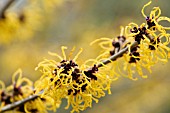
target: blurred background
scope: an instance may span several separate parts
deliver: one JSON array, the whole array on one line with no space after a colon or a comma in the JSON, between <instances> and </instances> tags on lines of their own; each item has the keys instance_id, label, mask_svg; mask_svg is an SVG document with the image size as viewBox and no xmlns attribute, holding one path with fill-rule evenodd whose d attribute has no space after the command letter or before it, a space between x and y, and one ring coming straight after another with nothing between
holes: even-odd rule
<instances>
[{"instance_id":1,"label":"blurred background","mask_svg":"<svg viewBox=\"0 0 170 113\"><path fill-rule=\"evenodd\" d=\"M32 8L29 12L34 15L30 17L25 15L25 25L27 23L36 28L30 29L24 28L21 26L18 31L25 29L24 33L12 35L7 41L0 37L0 78L3 81L8 85L11 83L11 75L20 67L23 71L23 75L34 81L40 77L40 72L35 70L36 65L45 58L50 59L56 59L48 55L48 51L55 52L61 54L61 46L63 45L68 46L67 55L74 45L77 51L81 48L85 48L79 58L80 62L87 59L96 57L100 52L100 48L97 46L90 46L89 43L98 38L105 37L113 38L119 35L120 31L120 26L126 26L129 22L134 22L138 24L145 22L145 18L141 15L141 10L144 4L145 4L150 0L78 0L63 0L62 2L48 3L51 1L45 0L39 0L38 4L33 4L39 8L37 12L33 11L35 7L29 6L28 10ZM170 113L170 78L169 74L170 62L165 64L159 63L152 68L153 72L148 75L148 79L140 79L137 81L132 81L123 77L112 83L112 95L107 95L99 100L99 104L93 103L93 107L81 112L84 113L156 113ZM146 13L149 14L153 6L159 6L162 11L162 16L170 17L169 7L170 1L168 0L153 0L152 5L146 8ZM15 10L16 14L24 8L20 7L27 7L28 3L23 0L17 0L9 7L8 12ZM70 109L65 111L64 107L66 106L66 100L64 100L61 106L56 112L69 113ZM7 0L0 0L0 11L2 8ZM28 38L24 38L28 31L32 30ZM38 23L37 26L29 23ZM7 28L1 26L0 30ZM3 34L1 31L0 36ZM46 1L48 2L41 2Z\"/></svg>"}]
</instances>

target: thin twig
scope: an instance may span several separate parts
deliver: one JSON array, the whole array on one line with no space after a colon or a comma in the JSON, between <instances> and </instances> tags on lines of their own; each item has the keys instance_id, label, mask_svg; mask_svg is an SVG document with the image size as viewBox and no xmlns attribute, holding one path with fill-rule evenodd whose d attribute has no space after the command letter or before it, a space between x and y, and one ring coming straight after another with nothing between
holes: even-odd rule
<instances>
[{"instance_id":1,"label":"thin twig","mask_svg":"<svg viewBox=\"0 0 170 113\"><path fill-rule=\"evenodd\" d=\"M36 95L32 95L24 99L13 103L5 106L0 110L0 113L2 113L6 111L11 110L17 107L22 105L27 102L35 99L40 96Z\"/></svg>"},{"instance_id":2,"label":"thin twig","mask_svg":"<svg viewBox=\"0 0 170 113\"><path fill-rule=\"evenodd\" d=\"M40 96L37 95L33 95L29 96L29 97L24 99L20 101L15 102L11 104L7 105L0 110L0 113L2 113L9 110L13 109L21 105L22 105L27 102L35 99ZM128 51L129 47L128 46L122 49L117 53L113 55L106 60L102 61L102 63L101 63L96 66L101 67L102 67L102 66L107 64L110 63L118 58ZM135 41L131 46L130 49L132 49L138 45L139 44ZM41 91L40 95L42 93Z\"/></svg>"},{"instance_id":3,"label":"thin twig","mask_svg":"<svg viewBox=\"0 0 170 113\"><path fill-rule=\"evenodd\" d=\"M6 18L5 17L5 12L15 0L8 0L8 1L2 9L1 11L0 9L0 19Z\"/></svg>"},{"instance_id":4,"label":"thin twig","mask_svg":"<svg viewBox=\"0 0 170 113\"><path fill-rule=\"evenodd\" d=\"M110 61L114 61L128 51L128 46L122 49L117 53L113 55L107 59L98 64L97 67L102 67L102 66L107 64L110 63L112 62ZM135 41L130 47L130 49L131 49L137 46L138 44L139 43Z\"/></svg>"}]
</instances>

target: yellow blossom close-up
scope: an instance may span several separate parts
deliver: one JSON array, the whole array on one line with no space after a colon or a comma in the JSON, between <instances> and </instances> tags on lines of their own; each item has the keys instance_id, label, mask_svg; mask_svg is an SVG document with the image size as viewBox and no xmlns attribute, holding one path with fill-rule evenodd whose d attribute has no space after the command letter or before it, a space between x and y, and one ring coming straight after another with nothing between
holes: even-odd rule
<instances>
[{"instance_id":1,"label":"yellow blossom close-up","mask_svg":"<svg viewBox=\"0 0 170 113\"><path fill-rule=\"evenodd\" d=\"M66 97L68 105L64 108L68 109L71 105L72 107L72 111L70 112L78 112L84 110L88 107L92 107L92 103L93 99L97 104L98 102L98 98L105 96L105 90L108 90L109 95L110 93L110 87L111 81L108 75L101 74L97 71L100 71L96 65L92 66L91 68L85 64L80 66L76 63L78 57L82 51L82 49L78 52L76 56L72 59L69 57L67 58L65 54L65 49L67 49L67 47L62 46L62 51L63 57L59 56L58 54L49 52L52 55L58 57L59 61L52 60L48 60L46 59L38 64L38 66L36 69L40 68L42 73L40 80L38 80L35 84L35 89L37 93L41 91L43 91L42 95L40 96L48 96L52 98L57 106L58 108L58 103L60 103L64 97L65 99ZM72 56L71 55L74 50L72 50L69 56Z\"/></svg>"}]
</instances>

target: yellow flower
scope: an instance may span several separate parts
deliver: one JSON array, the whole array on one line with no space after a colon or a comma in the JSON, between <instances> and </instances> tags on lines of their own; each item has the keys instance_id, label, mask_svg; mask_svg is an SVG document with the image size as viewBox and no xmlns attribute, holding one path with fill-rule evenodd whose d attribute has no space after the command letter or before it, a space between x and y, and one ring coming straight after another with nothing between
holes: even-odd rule
<instances>
[{"instance_id":1,"label":"yellow flower","mask_svg":"<svg viewBox=\"0 0 170 113\"><path fill-rule=\"evenodd\" d=\"M0 90L0 96L1 104L0 109L6 105L11 104L14 102L24 99L30 96L34 93L33 87L33 83L28 78L22 77L22 73L21 69L19 69L13 74L12 79L12 85L9 86L5 88L5 87L4 83L0 81L0 84L2 88ZM26 103L20 106L15 108L14 111L19 113L24 112L28 113L37 112L45 113L48 111L46 111L47 109L51 110L54 109L52 105L53 105L53 101L51 101L50 97L46 97L42 98L38 97L37 98Z\"/></svg>"},{"instance_id":2,"label":"yellow flower","mask_svg":"<svg viewBox=\"0 0 170 113\"><path fill-rule=\"evenodd\" d=\"M1 85L0 90L0 111L1 109L1 108L5 106L6 105L11 103L11 100L10 99L12 95L7 94L5 90L5 88L6 88L4 83L1 81L0 82L0 87Z\"/></svg>"},{"instance_id":3,"label":"yellow flower","mask_svg":"<svg viewBox=\"0 0 170 113\"><path fill-rule=\"evenodd\" d=\"M13 13L8 13L8 16L7 14L5 19L0 19L0 26L1 26L0 30L0 34L1 38L0 39L0 43L9 43L13 37L11 34L15 34L15 30L19 28L19 24L17 19L17 15Z\"/></svg>"},{"instance_id":4,"label":"yellow flower","mask_svg":"<svg viewBox=\"0 0 170 113\"><path fill-rule=\"evenodd\" d=\"M147 78L147 76L142 72L143 68L147 69L150 73L151 71L150 67L152 66L159 61L167 62L168 58L167 54L170 50L168 46L169 42L170 34L168 34L166 30L170 29L168 28L170 27L165 27L159 24L160 21L165 20L169 21L170 22L168 17L160 17L161 11L159 7L154 7L150 14L151 15L147 17L144 13L144 10L146 6L147 6L152 2L150 2L143 6L142 13L146 19L146 23L142 23L141 25L137 25L137 24L132 22L127 26L125 28L121 27L121 31L120 35L116 38L113 39L105 38L98 39L91 43L92 44L99 41L99 46L104 49L104 52L100 55L99 55L97 59L100 60L105 60L109 58L109 57L119 53L123 48L129 47L129 50L125 53L117 58L116 61L111 61L114 66L111 66L110 69L115 69L111 71L115 71L116 76L122 75L134 80L137 80L137 78L133 76L136 71L143 78ZM136 46L131 49L130 50L131 45L136 41L138 43L137 46ZM123 65L117 60L119 60L122 59ZM117 68L112 68L115 66ZM113 62L117 62L118 63L113 63Z\"/></svg>"},{"instance_id":5,"label":"yellow flower","mask_svg":"<svg viewBox=\"0 0 170 113\"><path fill-rule=\"evenodd\" d=\"M125 30L124 27L121 26L120 29L121 27L121 31L120 35L115 38L111 39L109 38L105 38L107 37L97 39L90 43L90 45L94 45L92 44L99 42L98 46L99 45L103 50L104 48L104 52L95 59L98 60L100 59L101 61L101 58L108 58L108 57L117 53L122 49L130 42L134 41L135 40L131 37L130 37L126 35L130 35L124 31L128 29L126 28Z\"/></svg>"},{"instance_id":6,"label":"yellow flower","mask_svg":"<svg viewBox=\"0 0 170 113\"><path fill-rule=\"evenodd\" d=\"M58 57L59 61L45 59L44 61L40 62L37 68L35 69L41 68L42 76L35 84L36 92L37 93L43 90L42 97L44 96L48 96L54 99L56 105L60 104L61 100L66 97L68 104L65 108L68 109L70 105L71 105L73 109L71 112L78 112L87 108L92 106L92 102L93 100L97 102L98 102L98 98L99 98L106 95L105 94L104 90L108 90L109 94L110 92L110 84L111 82L107 74L101 74L96 65L91 66L93 67L88 66L85 62L84 64L80 66L76 63L78 61L76 61L78 57L82 51L82 48L72 60L69 56L67 59L64 50L68 48L62 46L62 49L63 57L59 56L58 54L52 53L50 51L50 54ZM72 54L73 50L72 50L70 54Z\"/></svg>"},{"instance_id":7,"label":"yellow flower","mask_svg":"<svg viewBox=\"0 0 170 113\"><path fill-rule=\"evenodd\" d=\"M126 60L126 64L124 68L124 70L127 70L129 74L128 74L130 78L132 78L133 72L136 72L132 70L131 66L135 67L139 75L140 75L144 78L148 77L142 73L142 67L146 68L150 73L151 71L150 67L152 66L159 61L167 62L168 58L167 56L167 52L170 51L169 47L167 46L169 43L169 34L165 32L165 31L157 35L157 32L149 29L146 29L146 27L141 25L141 26L137 28L139 29L135 29L138 27L134 27L133 30L130 31L133 32L129 35L133 35L133 33L136 35L132 36L136 39L134 40L137 41L139 45L131 50L130 50L128 54L124 54L124 56ZM144 23L143 25L145 25ZM142 30L143 28L143 32ZM136 34L137 33L139 34ZM132 64L129 64L130 63Z\"/></svg>"},{"instance_id":8,"label":"yellow flower","mask_svg":"<svg viewBox=\"0 0 170 113\"><path fill-rule=\"evenodd\" d=\"M16 35L17 39L19 35L19 37L22 36L23 38L24 39L28 39L32 37L37 30L38 32L43 22L42 16L43 14L41 10L38 6L39 5L29 3L27 7L26 5L18 15L19 27L16 33Z\"/></svg>"},{"instance_id":9,"label":"yellow flower","mask_svg":"<svg viewBox=\"0 0 170 113\"><path fill-rule=\"evenodd\" d=\"M170 30L170 27L165 27L159 24L159 22L163 21L167 21L170 22L170 18L164 16L160 16L161 14L161 9L158 7L154 7L148 16L144 13L145 8L151 4L153 2L151 1L146 4L144 6L141 11L143 16L146 18L147 25L147 29L150 29L154 31L154 30L158 30L160 32L164 32L166 30Z\"/></svg>"}]
</instances>

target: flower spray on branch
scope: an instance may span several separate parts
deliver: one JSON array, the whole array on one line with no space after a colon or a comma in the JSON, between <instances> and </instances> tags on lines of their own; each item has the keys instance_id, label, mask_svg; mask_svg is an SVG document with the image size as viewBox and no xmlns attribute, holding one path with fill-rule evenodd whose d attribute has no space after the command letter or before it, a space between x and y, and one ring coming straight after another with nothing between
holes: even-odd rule
<instances>
[{"instance_id":1,"label":"flower spray on branch","mask_svg":"<svg viewBox=\"0 0 170 113\"><path fill-rule=\"evenodd\" d=\"M61 46L62 56L55 53L49 52L49 54L56 57L56 60L45 59L38 64L35 70L40 70L42 76L35 83L33 89L33 84L28 78L23 78L21 70L18 70L13 76L12 82L13 84L6 88L3 82L0 81L1 88L0 91L0 99L1 101L0 112L11 110L15 110L17 112L24 112L28 113L39 112L48 112L45 110L51 110L55 111L61 104L63 99L67 99L67 104L66 109L72 107L71 112L79 112L84 110L89 107L92 107L92 103L94 100L98 104L98 99L105 96L106 92L111 95L110 87L111 89L111 83L118 79L121 76L123 76L133 80L137 80L139 78L133 74L138 73L142 79L148 77L143 73L143 69L146 69L150 72L152 72L151 67L160 61L164 63L168 61L168 56L170 49L168 46L169 44L169 37L170 35L167 31L170 27L165 27L159 23L162 21L170 22L170 18L161 15L161 11L159 7L154 7L147 17L145 13L145 8L151 4L151 0L143 7L141 12L145 19L145 22L139 25L135 23L131 22L126 26L121 28L120 35L113 39L107 38L101 38L96 40L91 43L91 45L98 43L103 51L104 52L94 59L90 59L81 63L78 61L78 57L82 54L83 49L80 49L76 55L72 58L75 48L71 50L69 55L66 55L67 47Z\"/></svg>"}]
</instances>

